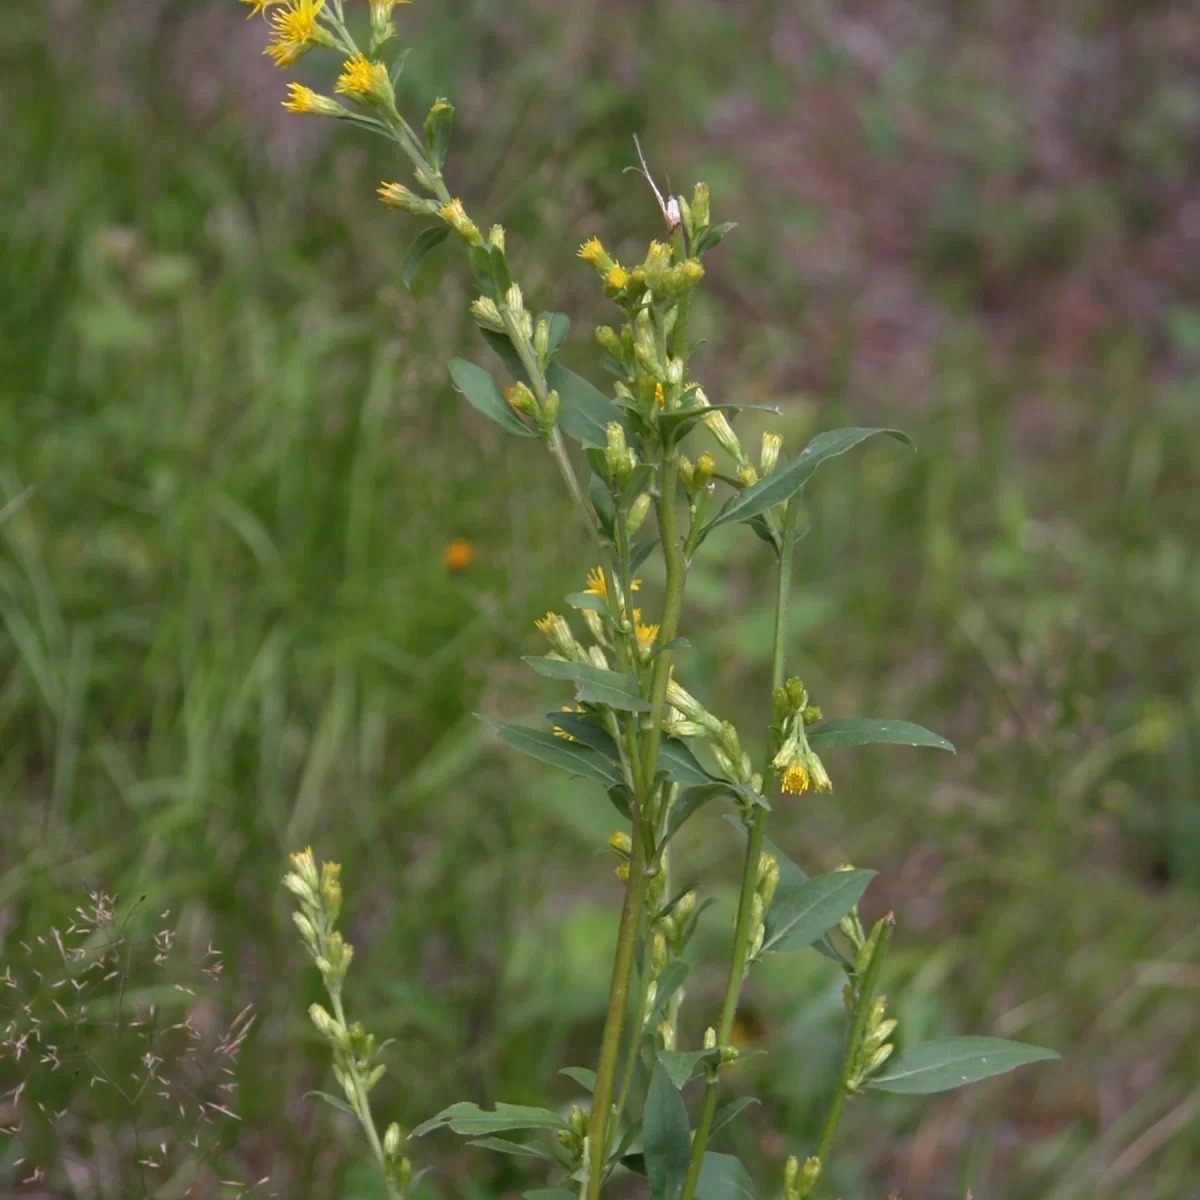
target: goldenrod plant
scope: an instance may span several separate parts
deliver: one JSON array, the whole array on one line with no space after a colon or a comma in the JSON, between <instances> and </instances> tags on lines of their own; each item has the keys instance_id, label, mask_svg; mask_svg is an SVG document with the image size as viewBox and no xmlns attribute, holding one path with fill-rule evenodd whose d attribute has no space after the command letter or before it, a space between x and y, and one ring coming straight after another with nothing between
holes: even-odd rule
<instances>
[{"instance_id":1,"label":"goldenrod plant","mask_svg":"<svg viewBox=\"0 0 1200 1200\"><path fill-rule=\"evenodd\" d=\"M708 187L698 182L689 195L664 195L641 162L662 221L641 262L620 263L593 235L577 252L613 306L615 320L594 332L610 382L604 391L555 361L571 325L562 313L531 313L513 271L505 229L493 224L486 235L444 176L455 110L446 99L435 99L419 131L401 114L397 98L404 54L390 54L397 0L241 0L269 23L268 55L283 69L315 49L341 62L330 96L292 82L284 106L291 112L346 121L393 141L412 170L408 181L383 181L378 196L389 207L426 220L405 262L406 282L427 252L451 236L462 242L479 294L470 307L483 339L498 360L491 370L459 358L448 364L454 385L477 411L512 436L542 441L560 473L594 549L596 564L581 587L537 623L548 652L525 659L534 672L572 688L575 700L540 729L492 721L506 745L605 790L623 824L609 839L623 893L606 1018L594 1068L567 1068L592 1097L589 1113L498 1103L493 1110L457 1102L411 1132L414 1138L445 1126L489 1149L546 1160L555 1175L538 1200L594 1200L621 1171L644 1173L654 1200L721 1200L754 1192L739 1160L707 1149L714 1134L744 1110L745 1097L719 1107L723 1076L740 1057L732 1037L743 982L764 955L813 949L844 970L847 1025L841 1072L817 1146L788 1162L782 1184L787 1200L816 1195L845 1103L868 1091L931 1094L1056 1055L1046 1049L992 1038L951 1038L894 1050L898 1030L878 985L895 918L889 913L866 929L857 905L875 872L848 867L810 879L765 839L771 806L834 789L819 751L878 742L953 750L944 738L905 721L825 716L786 662L791 584L803 494L821 465L875 436L911 445L898 429L848 428L823 432L794 454L770 431L752 456L732 426L740 405L709 399L693 366L689 319L694 292L705 280L704 260L734 227L712 221ZM777 565L771 692L763 701L767 754L755 764L734 725L692 694L674 669L688 572L714 528L747 525ZM707 804L727 804L745 842L724 997L698 1047L679 1045L678 1030L688 971L683 955L705 907L692 887L676 892L670 882L670 842L687 820ZM397 1126L379 1136L368 1094L383 1072L371 1035L345 1018L341 993L352 950L334 929L341 894L334 863L319 869L307 850L294 858L286 883L301 901L296 924L324 979L333 1011L314 1005L311 1018L331 1046L344 1101L360 1122L393 1197L412 1186ZM640 597L639 571L652 554L661 557L665 586L660 609L651 614ZM528 1130L546 1134L545 1145L499 1136Z\"/></svg>"}]
</instances>

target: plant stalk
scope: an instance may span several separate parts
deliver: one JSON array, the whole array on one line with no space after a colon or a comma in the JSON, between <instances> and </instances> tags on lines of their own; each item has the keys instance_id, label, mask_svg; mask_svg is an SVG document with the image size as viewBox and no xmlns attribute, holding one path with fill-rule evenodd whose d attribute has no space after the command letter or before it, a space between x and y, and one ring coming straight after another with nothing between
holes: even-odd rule
<instances>
[{"instance_id":1,"label":"plant stalk","mask_svg":"<svg viewBox=\"0 0 1200 1200\"><path fill-rule=\"evenodd\" d=\"M751 933L750 928L752 905L765 829L766 809L756 805L752 814L744 863L730 972L720 1018L717 1041L720 1047L729 1044L741 988L744 980ZM772 669L772 691L783 686L786 664L786 652L795 530L799 506L794 500L789 502L783 523L783 539L777 588ZM709 1072L700 1120L694 1135L688 1169L680 1200L693 1200L719 1094L719 1077L715 1068ZM769 771L772 748L769 736L763 772L765 782Z\"/></svg>"},{"instance_id":2,"label":"plant stalk","mask_svg":"<svg viewBox=\"0 0 1200 1200\"><path fill-rule=\"evenodd\" d=\"M590 1159L587 1200L598 1200L605 1170L608 1126L638 931L646 889L646 844L653 831L643 827L643 818L648 811L655 778L667 684L669 679L671 651L660 651L654 663L649 699L651 707L643 748L642 793L631 807L633 821L630 869L620 926L589 1126ZM666 447L661 462L656 513L666 566L666 591L658 645L665 645L676 636L681 609L686 570L676 525L675 503L678 456L673 447Z\"/></svg>"}]
</instances>

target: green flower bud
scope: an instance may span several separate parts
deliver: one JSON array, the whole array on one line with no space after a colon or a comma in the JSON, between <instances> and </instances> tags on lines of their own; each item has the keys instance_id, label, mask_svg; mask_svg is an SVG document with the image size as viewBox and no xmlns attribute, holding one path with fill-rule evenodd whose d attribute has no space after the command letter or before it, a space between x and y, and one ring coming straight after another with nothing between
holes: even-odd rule
<instances>
[{"instance_id":1,"label":"green flower bud","mask_svg":"<svg viewBox=\"0 0 1200 1200\"><path fill-rule=\"evenodd\" d=\"M715 1028L710 1026L705 1031L703 1038L703 1049L708 1050L716 1048L717 1042L717 1034Z\"/></svg>"},{"instance_id":2,"label":"green flower bud","mask_svg":"<svg viewBox=\"0 0 1200 1200\"><path fill-rule=\"evenodd\" d=\"M759 467L762 476L766 477L773 473L777 466L783 442L782 438L779 434L767 431L763 433L761 442Z\"/></svg>"},{"instance_id":3,"label":"green flower bud","mask_svg":"<svg viewBox=\"0 0 1200 1200\"><path fill-rule=\"evenodd\" d=\"M505 231L502 225L498 224L494 224L489 231L488 240L489 244L497 248L503 253L506 248L506 238Z\"/></svg>"},{"instance_id":4,"label":"green flower bud","mask_svg":"<svg viewBox=\"0 0 1200 1200\"><path fill-rule=\"evenodd\" d=\"M454 108L445 98L439 98L434 103L426 117L424 127L426 146L430 159L440 172L445 160L453 126Z\"/></svg>"},{"instance_id":5,"label":"green flower bud","mask_svg":"<svg viewBox=\"0 0 1200 1200\"><path fill-rule=\"evenodd\" d=\"M700 455L696 462L694 476L694 490L699 491L708 486L716 468L715 460L710 453L705 452Z\"/></svg>"},{"instance_id":6,"label":"green flower bud","mask_svg":"<svg viewBox=\"0 0 1200 1200\"><path fill-rule=\"evenodd\" d=\"M383 1141L383 1149L386 1156L390 1158L395 1158L399 1155L402 1143L402 1134L399 1126L394 1121L387 1128Z\"/></svg>"},{"instance_id":7,"label":"green flower bud","mask_svg":"<svg viewBox=\"0 0 1200 1200\"><path fill-rule=\"evenodd\" d=\"M604 350L619 362L623 362L625 358L625 352L621 338L613 328L608 326L599 326L595 332L596 340Z\"/></svg>"},{"instance_id":8,"label":"green flower bud","mask_svg":"<svg viewBox=\"0 0 1200 1200\"><path fill-rule=\"evenodd\" d=\"M649 493L641 493L634 501L630 508L626 523L627 531L631 536L637 533L647 516L651 506L651 497Z\"/></svg>"},{"instance_id":9,"label":"green flower bud","mask_svg":"<svg viewBox=\"0 0 1200 1200\"><path fill-rule=\"evenodd\" d=\"M556 423L560 408L560 398L557 390L551 390L547 396L540 419L540 426L547 432L553 428Z\"/></svg>"},{"instance_id":10,"label":"green flower bud","mask_svg":"<svg viewBox=\"0 0 1200 1200\"><path fill-rule=\"evenodd\" d=\"M701 232L709 226L710 216L710 201L708 185L699 181L695 186L691 203L692 222L694 231Z\"/></svg>"}]
</instances>

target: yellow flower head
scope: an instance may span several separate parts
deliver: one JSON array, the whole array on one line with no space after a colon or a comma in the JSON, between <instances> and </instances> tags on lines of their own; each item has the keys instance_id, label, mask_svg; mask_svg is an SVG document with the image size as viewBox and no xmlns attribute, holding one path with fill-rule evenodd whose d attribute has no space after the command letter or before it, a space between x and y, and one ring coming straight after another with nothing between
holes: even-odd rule
<instances>
[{"instance_id":1,"label":"yellow flower head","mask_svg":"<svg viewBox=\"0 0 1200 1200\"><path fill-rule=\"evenodd\" d=\"M780 773L781 789L784 793L798 794L810 789L821 792L831 792L832 783L821 761L808 745L802 715L797 713L792 719L790 732L772 762L773 767Z\"/></svg>"},{"instance_id":2,"label":"yellow flower head","mask_svg":"<svg viewBox=\"0 0 1200 1200\"><path fill-rule=\"evenodd\" d=\"M663 387L660 381L655 383L655 403L660 410L665 407L665 396Z\"/></svg>"},{"instance_id":3,"label":"yellow flower head","mask_svg":"<svg viewBox=\"0 0 1200 1200\"><path fill-rule=\"evenodd\" d=\"M387 69L383 63L372 62L360 53L346 60L341 74L335 86L335 92L359 101L371 98L387 98L389 83Z\"/></svg>"},{"instance_id":4,"label":"yellow flower head","mask_svg":"<svg viewBox=\"0 0 1200 1200\"><path fill-rule=\"evenodd\" d=\"M635 609L633 613L635 629L639 650L644 654L649 652L653 646L659 632L659 624L642 624L641 619L641 609Z\"/></svg>"},{"instance_id":5,"label":"yellow flower head","mask_svg":"<svg viewBox=\"0 0 1200 1200\"><path fill-rule=\"evenodd\" d=\"M318 110L317 104L318 96L312 89L293 81L288 84L288 98L282 103L286 110L290 112L302 114L315 114Z\"/></svg>"},{"instance_id":6,"label":"yellow flower head","mask_svg":"<svg viewBox=\"0 0 1200 1200\"><path fill-rule=\"evenodd\" d=\"M326 0L293 0L284 7L270 15L271 33L270 41L264 52L282 69L292 65L318 42L325 41L329 36L317 25L317 18Z\"/></svg>"},{"instance_id":7,"label":"yellow flower head","mask_svg":"<svg viewBox=\"0 0 1200 1200\"><path fill-rule=\"evenodd\" d=\"M273 5L284 2L284 0L240 0L241 3L249 8L248 19L265 12L267 8Z\"/></svg>"},{"instance_id":8,"label":"yellow flower head","mask_svg":"<svg viewBox=\"0 0 1200 1200\"><path fill-rule=\"evenodd\" d=\"M597 266L600 262L608 257L598 237L593 236L581 245L577 253L579 258L593 266Z\"/></svg>"},{"instance_id":9,"label":"yellow flower head","mask_svg":"<svg viewBox=\"0 0 1200 1200\"><path fill-rule=\"evenodd\" d=\"M605 287L614 292L618 292L624 289L628 283L629 276L626 270L619 265L613 265L607 272L605 276Z\"/></svg>"}]
</instances>

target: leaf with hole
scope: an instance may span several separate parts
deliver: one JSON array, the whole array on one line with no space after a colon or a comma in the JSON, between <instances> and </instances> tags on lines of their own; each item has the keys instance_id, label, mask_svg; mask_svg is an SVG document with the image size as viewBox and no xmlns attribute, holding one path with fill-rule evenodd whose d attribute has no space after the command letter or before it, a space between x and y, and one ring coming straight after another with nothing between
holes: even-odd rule
<instances>
[{"instance_id":1,"label":"leaf with hole","mask_svg":"<svg viewBox=\"0 0 1200 1200\"><path fill-rule=\"evenodd\" d=\"M882 1073L869 1080L868 1086L876 1090L907 1094L931 1094L946 1091L1040 1061L1058 1060L1060 1055L1050 1049L993 1037L953 1037L924 1043L902 1051L887 1063Z\"/></svg>"},{"instance_id":2,"label":"leaf with hole","mask_svg":"<svg viewBox=\"0 0 1200 1200\"><path fill-rule=\"evenodd\" d=\"M455 358L449 364L450 374L456 387L477 411L507 431L525 437L537 437L537 432L523 425L488 373L463 359Z\"/></svg>"}]
</instances>

